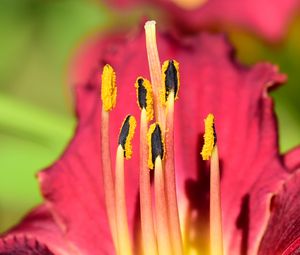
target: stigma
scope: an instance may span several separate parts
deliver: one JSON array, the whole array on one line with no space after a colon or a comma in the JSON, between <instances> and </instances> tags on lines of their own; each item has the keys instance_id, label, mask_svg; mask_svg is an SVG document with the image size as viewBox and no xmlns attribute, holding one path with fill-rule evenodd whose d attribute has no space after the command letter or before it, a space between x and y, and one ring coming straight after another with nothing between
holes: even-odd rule
<instances>
[{"instance_id":1,"label":"stigma","mask_svg":"<svg viewBox=\"0 0 300 255\"><path fill-rule=\"evenodd\" d=\"M139 131L139 207L141 230L133 235L130 230L126 204L126 198L134 194L126 194L125 177L126 159L130 159L134 153L132 143L137 123L133 115L127 115L121 124L116 152L115 166L113 170L110 152L109 117L117 102L116 98L117 94L116 74L112 66L107 64L103 68L101 90L102 107L101 118L101 149L103 180L105 203L110 230L115 249L116 255L179 255L202 254L203 251L196 251L187 246L188 240L183 239L182 230L183 222L180 222L176 183L176 173L174 139L174 121L175 103L179 96L180 81L179 68L179 63L173 59L165 60L161 66L156 43L155 21L148 21L145 25L146 45L150 76L150 80L141 76L137 77L135 83L131 85L136 89L136 99L140 112ZM211 246L210 255L223 255L223 241L221 209L220 177L218 151L214 118L214 114L209 114L205 120L204 144L201 154L204 160L210 160L210 242ZM140 235L141 249L135 247L135 238ZM150 172L154 177L150 179Z\"/></svg>"}]
</instances>

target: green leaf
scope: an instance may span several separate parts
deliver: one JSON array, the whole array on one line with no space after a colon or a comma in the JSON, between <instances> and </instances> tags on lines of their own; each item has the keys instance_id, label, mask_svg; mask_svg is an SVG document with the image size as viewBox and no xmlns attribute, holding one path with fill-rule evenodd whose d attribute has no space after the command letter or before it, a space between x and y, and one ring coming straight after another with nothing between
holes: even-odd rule
<instances>
[{"instance_id":1,"label":"green leaf","mask_svg":"<svg viewBox=\"0 0 300 255\"><path fill-rule=\"evenodd\" d=\"M53 162L58 158L66 144L72 135L74 127L74 120L70 117L67 118L50 113L35 106L27 104L0 94L0 172L1 185L0 186L0 230L8 227L17 222L24 213L41 201L37 182L35 178L35 173L44 168Z\"/></svg>"}]
</instances>

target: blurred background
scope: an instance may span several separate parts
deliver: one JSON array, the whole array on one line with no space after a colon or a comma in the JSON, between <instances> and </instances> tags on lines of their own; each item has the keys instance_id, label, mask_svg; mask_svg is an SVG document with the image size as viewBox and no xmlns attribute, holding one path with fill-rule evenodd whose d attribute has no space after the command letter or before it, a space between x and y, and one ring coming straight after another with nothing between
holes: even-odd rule
<instances>
[{"instance_id":1,"label":"blurred background","mask_svg":"<svg viewBox=\"0 0 300 255\"><path fill-rule=\"evenodd\" d=\"M84 40L94 33L103 33L121 24L127 28L138 24L140 17L147 13L159 20L159 12L152 8L147 7L119 12L110 8L99 1L85 0L0 0L0 118L0 233L20 220L24 213L42 200L34 174L39 170L44 168L53 162L60 154L71 137L75 126L72 98L67 82L67 71L71 58ZM300 28L300 15L295 15L286 31L286 36L279 42L271 44L240 28L232 25L225 29L237 51L237 57L243 64L252 64L258 61L267 60L279 65L282 71L289 76L288 83L271 93L276 102L276 110L279 120L280 148L281 152L285 152L300 143Z\"/></svg>"}]
</instances>

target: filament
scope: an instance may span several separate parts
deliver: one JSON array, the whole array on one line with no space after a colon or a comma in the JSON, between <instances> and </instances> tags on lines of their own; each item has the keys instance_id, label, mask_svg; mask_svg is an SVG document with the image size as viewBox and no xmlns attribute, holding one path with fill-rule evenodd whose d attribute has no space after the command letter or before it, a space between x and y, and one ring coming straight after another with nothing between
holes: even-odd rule
<instances>
[{"instance_id":1,"label":"filament","mask_svg":"<svg viewBox=\"0 0 300 255\"><path fill-rule=\"evenodd\" d=\"M221 205L220 182L219 159L218 153L218 149L217 144L213 150L211 159L210 176L210 243L211 255L223 255L223 238L222 227Z\"/></svg>"},{"instance_id":2,"label":"filament","mask_svg":"<svg viewBox=\"0 0 300 255\"><path fill-rule=\"evenodd\" d=\"M160 255L173 255L171 246L169 226L167 209L164 182L164 175L162 166L162 162L160 156L158 156L155 161L155 176L154 185L155 195L156 209L155 213L156 217L157 237L158 249Z\"/></svg>"},{"instance_id":3,"label":"filament","mask_svg":"<svg viewBox=\"0 0 300 255\"><path fill-rule=\"evenodd\" d=\"M179 216L177 200L176 191L175 165L174 162L174 91L170 91L167 103L167 112L166 131L167 129L166 136L166 148L165 171L165 179L166 193L168 209L168 214L170 229L171 239L174 255L183 255L183 248L181 234Z\"/></svg>"},{"instance_id":4,"label":"filament","mask_svg":"<svg viewBox=\"0 0 300 255\"><path fill-rule=\"evenodd\" d=\"M132 249L129 231L126 204L124 172L124 153L123 149L120 144L117 149L116 160L116 167L115 190L115 194L116 210L117 227L118 245L118 249L119 255L132 255Z\"/></svg>"},{"instance_id":5,"label":"filament","mask_svg":"<svg viewBox=\"0 0 300 255\"><path fill-rule=\"evenodd\" d=\"M140 199L141 221L142 237L143 249L144 255L156 255L158 254L153 220L152 209L151 189L150 182L150 174L147 161L148 157L147 132L147 114L145 109L142 109L141 113L140 130L140 191Z\"/></svg>"}]
</instances>

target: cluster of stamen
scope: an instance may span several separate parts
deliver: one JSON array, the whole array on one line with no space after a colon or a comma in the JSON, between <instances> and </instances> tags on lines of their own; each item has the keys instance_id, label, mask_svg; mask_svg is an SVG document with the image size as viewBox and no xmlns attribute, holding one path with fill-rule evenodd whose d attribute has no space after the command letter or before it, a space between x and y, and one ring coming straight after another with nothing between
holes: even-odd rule
<instances>
[{"instance_id":1,"label":"cluster of stamen","mask_svg":"<svg viewBox=\"0 0 300 255\"><path fill-rule=\"evenodd\" d=\"M181 232L177 201L174 156L174 103L178 96L180 82L179 75L179 64L174 60L166 60L161 67L156 44L155 29L155 21L148 21L145 26L147 53L151 78L151 82L142 77L138 77L135 84L137 95L137 102L141 111L140 120L140 161L139 182L142 249L138 254L151 255L184 255L184 247ZM116 155L115 174L112 172L109 139L109 112L115 107L117 90L115 72L109 64L103 67L101 96L103 105L102 109L101 132L102 164L104 192L106 209L115 250L117 255L133 255L132 241L128 225L125 190L124 165L124 159L130 159L132 154L131 142L136 126L136 119L131 115L126 116L121 127ZM211 158L211 206L210 211L211 255L222 255L223 249L222 239L219 167L218 162L218 152L216 144L214 124L214 117L210 113L205 122L205 144L201 153L205 161ZM151 191L150 170L154 170L153 197ZM154 123L150 123L155 115Z\"/></svg>"}]
</instances>

